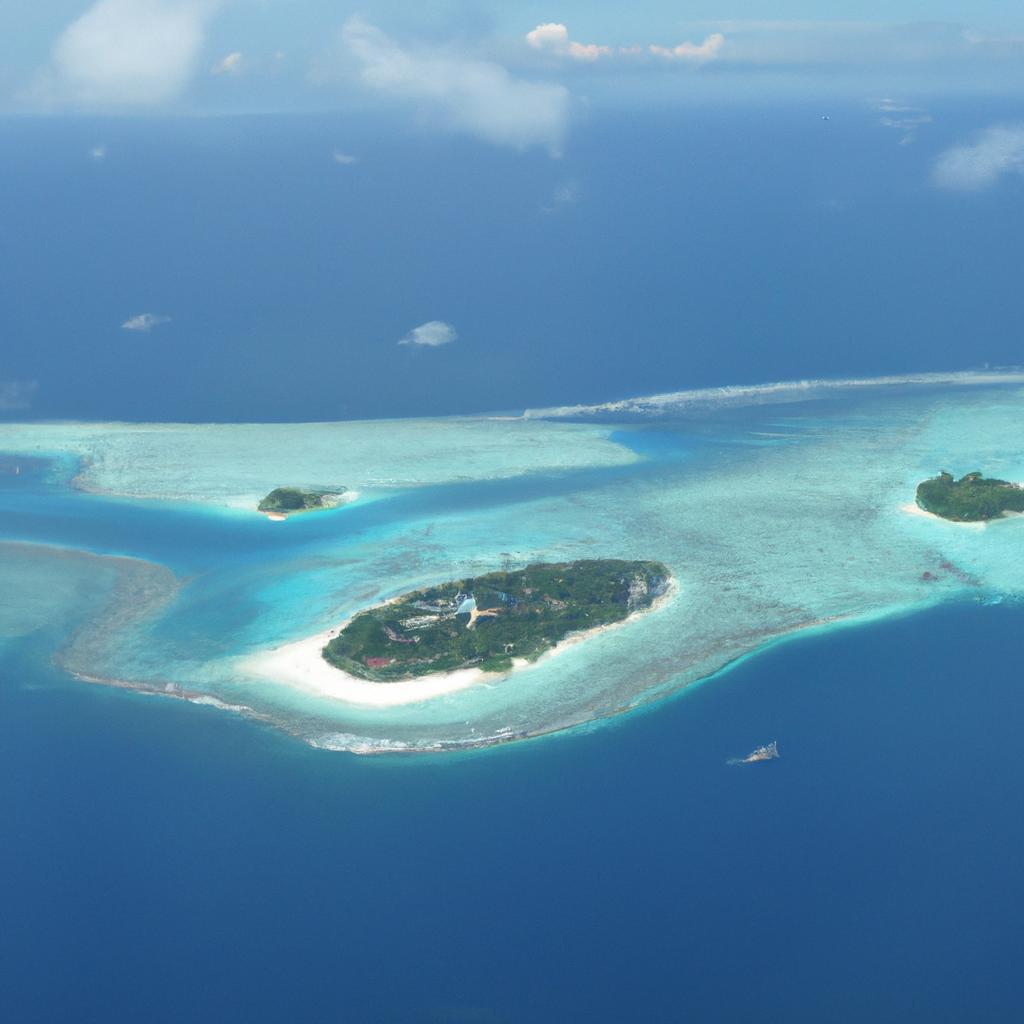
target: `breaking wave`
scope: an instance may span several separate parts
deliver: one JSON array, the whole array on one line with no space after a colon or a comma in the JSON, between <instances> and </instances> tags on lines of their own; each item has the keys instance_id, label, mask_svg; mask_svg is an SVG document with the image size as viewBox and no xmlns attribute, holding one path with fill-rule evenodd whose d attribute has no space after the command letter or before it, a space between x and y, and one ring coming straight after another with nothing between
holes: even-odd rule
<instances>
[{"instance_id":1,"label":"breaking wave","mask_svg":"<svg viewBox=\"0 0 1024 1024\"><path fill-rule=\"evenodd\" d=\"M722 408L812 400L840 391L907 386L970 386L1024 384L1024 369L1012 367L997 370L927 373L844 379L821 379L768 383L756 385L737 385L662 393L588 405L564 406L524 410L523 417L527 419L585 419L608 416L649 418L663 416L675 416Z\"/></svg>"}]
</instances>

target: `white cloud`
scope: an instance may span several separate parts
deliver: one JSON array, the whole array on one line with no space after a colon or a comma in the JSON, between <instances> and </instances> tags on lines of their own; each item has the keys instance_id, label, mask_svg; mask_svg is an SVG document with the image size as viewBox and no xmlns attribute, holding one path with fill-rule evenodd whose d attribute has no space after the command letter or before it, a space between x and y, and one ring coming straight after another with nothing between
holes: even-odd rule
<instances>
[{"instance_id":1,"label":"white cloud","mask_svg":"<svg viewBox=\"0 0 1024 1024\"><path fill-rule=\"evenodd\" d=\"M89 153L90 158L96 161L101 161L105 159L107 154L107 147L103 144L98 144L90 148Z\"/></svg>"},{"instance_id":2,"label":"white cloud","mask_svg":"<svg viewBox=\"0 0 1024 1024\"><path fill-rule=\"evenodd\" d=\"M900 145L908 145L915 141L917 130L923 125L932 123L933 119L927 111L921 108L902 104L890 98L884 98L874 106L882 115L879 122L882 126L890 128L901 133L899 141Z\"/></svg>"},{"instance_id":3,"label":"white cloud","mask_svg":"<svg viewBox=\"0 0 1024 1024\"><path fill-rule=\"evenodd\" d=\"M933 167L932 180L937 186L959 190L979 190L995 184L1003 175L1010 173L1024 174L1024 126L993 126L981 133L974 144L954 147L941 154Z\"/></svg>"},{"instance_id":4,"label":"white cloud","mask_svg":"<svg viewBox=\"0 0 1024 1024\"><path fill-rule=\"evenodd\" d=\"M593 44L582 44L571 40L568 46L567 51L568 55L574 59L589 61L593 61L602 56L607 56L611 54L611 48L605 45Z\"/></svg>"},{"instance_id":5,"label":"white cloud","mask_svg":"<svg viewBox=\"0 0 1024 1024\"><path fill-rule=\"evenodd\" d=\"M526 34L526 39L529 45L536 49L558 49L568 45L568 28L562 23L545 23L538 26Z\"/></svg>"},{"instance_id":6,"label":"white cloud","mask_svg":"<svg viewBox=\"0 0 1024 1024\"><path fill-rule=\"evenodd\" d=\"M335 163L342 165L351 165L356 163L359 158L336 149L332 152L332 158Z\"/></svg>"},{"instance_id":7,"label":"white cloud","mask_svg":"<svg viewBox=\"0 0 1024 1024\"><path fill-rule=\"evenodd\" d=\"M99 0L64 30L54 46L50 64L37 82L36 95L46 101L81 106L124 105L152 105L176 97L185 87L196 68L208 23L221 0Z\"/></svg>"},{"instance_id":8,"label":"white cloud","mask_svg":"<svg viewBox=\"0 0 1024 1024\"><path fill-rule=\"evenodd\" d=\"M449 129L464 132L493 143L521 148L543 144L556 152L564 134L568 112L568 91L560 84L536 82L515 78L500 64L468 57L448 49L406 49L358 17L350 19L342 32L345 45L360 64L360 78L367 87L395 99L413 101L439 115Z\"/></svg>"},{"instance_id":9,"label":"white cloud","mask_svg":"<svg viewBox=\"0 0 1024 1024\"><path fill-rule=\"evenodd\" d=\"M210 73L214 75L233 74L239 73L242 69L244 57L242 53L237 50L226 55L219 61L213 65Z\"/></svg>"},{"instance_id":10,"label":"white cloud","mask_svg":"<svg viewBox=\"0 0 1024 1024\"><path fill-rule=\"evenodd\" d=\"M39 384L33 380L27 381L0 381L0 410L4 411L25 409L30 406Z\"/></svg>"},{"instance_id":11,"label":"white cloud","mask_svg":"<svg viewBox=\"0 0 1024 1024\"><path fill-rule=\"evenodd\" d=\"M711 33L701 43L697 44L687 41L670 48L656 45L652 45L648 48L652 54L658 57L674 60L701 62L717 58L726 38L720 33Z\"/></svg>"},{"instance_id":12,"label":"white cloud","mask_svg":"<svg viewBox=\"0 0 1024 1024\"><path fill-rule=\"evenodd\" d=\"M442 321L436 321L427 322L415 328L398 342L399 345L409 345L425 347L438 347L456 341L458 336L453 326Z\"/></svg>"},{"instance_id":13,"label":"white cloud","mask_svg":"<svg viewBox=\"0 0 1024 1024\"><path fill-rule=\"evenodd\" d=\"M593 62L602 57L620 56L635 57L645 54L645 48L637 45L615 47L599 44L584 44L570 40L567 25L552 22L538 25L524 36L530 47L536 50L581 61ZM656 57L700 63L717 57L725 41L724 35L718 33L709 34L701 43L684 42L672 48L655 45L646 46L646 52Z\"/></svg>"},{"instance_id":14,"label":"white cloud","mask_svg":"<svg viewBox=\"0 0 1024 1024\"><path fill-rule=\"evenodd\" d=\"M603 56L611 56L612 50L610 46L595 44L584 44L570 40L567 27L559 23L546 23L538 26L526 34L526 40L531 47L538 50L545 50L577 60L594 61Z\"/></svg>"},{"instance_id":15,"label":"white cloud","mask_svg":"<svg viewBox=\"0 0 1024 1024\"><path fill-rule=\"evenodd\" d=\"M155 327L170 322L171 318L168 316L151 313L143 313L131 317L120 326L125 330L148 333Z\"/></svg>"}]
</instances>

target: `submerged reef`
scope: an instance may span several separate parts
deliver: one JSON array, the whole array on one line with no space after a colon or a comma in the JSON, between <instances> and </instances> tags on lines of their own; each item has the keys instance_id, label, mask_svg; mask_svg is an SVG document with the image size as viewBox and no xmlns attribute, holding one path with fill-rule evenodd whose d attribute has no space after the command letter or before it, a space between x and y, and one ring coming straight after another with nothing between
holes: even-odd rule
<instances>
[{"instance_id":1,"label":"submerged reef","mask_svg":"<svg viewBox=\"0 0 1024 1024\"><path fill-rule=\"evenodd\" d=\"M518 571L499 571L413 591L400 598L356 615L323 649L323 657L335 667L365 679L384 682L473 667L492 672L508 671L516 658L534 661L569 635L622 621L635 611L646 609L668 589L670 574L664 565L653 561L581 560L567 563L535 564Z\"/></svg>"},{"instance_id":2,"label":"submerged reef","mask_svg":"<svg viewBox=\"0 0 1024 1024\"><path fill-rule=\"evenodd\" d=\"M1024 391L1015 375L1001 385L853 386L811 390L814 402L793 402L801 384L780 389L793 403L763 405L765 388L745 396L752 405L735 408L737 393L699 395L702 411L674 405L643 422L600 424L495 418L268 425L0 423L0 449L22 473L0 472L0 539L19 542L0 551L0 583L18 599L0 603L0 642L46 652L80 679L220 708L272 724L314 746L363 754L464 750L586 727L678 693L784 636L860 622L952 600L991 601L1024 596L1024 518L1010 516L993 529L938 528L926 515L906 515L908 496L943 463L986 468L1000 501L1021 492L1007 481L1024 481L1024 459L1018 442ZM543 602L553 628L502 638L521 625L494 593L566 601L556 590L520 595L490 579L495 568L592 564L608 551L632 565L678 566L686 585L637 614L625 629L599 628L630 614L629 599L559 626L556 606ZM338 516L310 515L301 530L267 529L253 512L269 481L337 481L366 497ZM339 669L321 655L343 624L371 611L380 615L375 642L343 655L358 665ZM474 649L428 646L448 628ZM437 599L446 608L399 610L401 601ZM555 657L538 656L532 640L553 642ZM450 607L460 591L473 605ZM408 663L438 654L428 668Z\"/></svg>"},{"instance_id":3,"label":"submerged reef","mask_svg":"<svg viewBox=\"0 0 1024 1024\"><path fill-rule=\"evenodd\" d=\"M985 477L979 472L971 472L956 480L948 471L941 471L937 477L924 481L918 485L916 495L917 504L927 512L955 522L983 522L1001 517L1008 512L1024 512L1024 487L1008 481Z\"/></svg>"}]
</instances>

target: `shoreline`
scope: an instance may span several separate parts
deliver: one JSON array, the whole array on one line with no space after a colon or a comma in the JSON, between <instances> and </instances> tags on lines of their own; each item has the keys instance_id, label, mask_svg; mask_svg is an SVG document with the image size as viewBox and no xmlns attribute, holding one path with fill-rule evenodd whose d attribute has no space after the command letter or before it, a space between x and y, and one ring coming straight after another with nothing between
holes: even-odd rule
<instances>
[{"instance_id":1,"label":"shoreline","mask_svg":"<svg viewBox=\"0 0 1024 1024\"><path fill-rule=\"evenodd\" d=\"M378 758L461 754L470 755L524 741L550 739L574 733L581 729L601 728L626 715L649 712L664 700L679 698L692 690L711 683L778 644L798 641L802 635L829 629L860 628L888 618L919 614L950 601L949 596L939 599L891 605L868 612L836 614L792 625L763 637L751 648L728 659L716 668L678 685L648 691L627 702L584 719L567 721L533 729L500 728L489 734L454 740L431 740L422 744L339 731L309 735L265 712L174 683L142 682L97 675L69 669L69 675L82 682L109 687L143 696L165 697L191 704L229 711L282 732L317 750ZM648 609L632 614L642 615L662 607L675 593L667 592ZM627 619L597 629L614 629L631 619ZM580 640L590 635L588 631L572 635ZM557 649L546 652L545 657L555 654Z\"/></svg>"},{"instance_id":2,"label":"shoreline","mask_svg":"<svg viewBox=\"0 0 1024 1024\"><path fill-rule=\"evenodd\" d=\"M535 660L513 659L511 671L489 672L473 667L434 673L395 682L376 682L355 676L330 664L321 654L326 644L352 621L354 614L337 626L305 638L238 658L236 664L238 670L259 680L287 686L330 699L364 707L387 708L409 705L459 692L475 686L508 678L600 633L620 627L636 619L661 609L675 597L680 587L672 577L664 594L654 600L649 607L633 612L623 620L568 634ZM393 598L374 607L382 607L399 599Z\"/></svg>"},{"instance_id":3,"label":"shoreline","mask_svg":"<svg viewBox=\"0 0 1024 1024\"><path fill-rule=\"evenodd\" d=\"M347 491L339 493L326 495L331 500L319 507L298 509L287 511L255 509L268 520L274 522L285 522L291 517L307 515L314 513L331 511L344 507L356 501L361 494L357 491Z\"/></svg>"},{"instance_id":4,"label":"shoreline","mask_svg":"<svg viewBox=\"0 0 1024 1024\"><path fill-rule=\"evenodd\" d=\"M966 521L962 522L943 518L922 508L915 503L907 503L899 506L900 511L905 514L927 519L952 526L982 530L988 525L988 521Z\"/></svg>"}]
</instances>

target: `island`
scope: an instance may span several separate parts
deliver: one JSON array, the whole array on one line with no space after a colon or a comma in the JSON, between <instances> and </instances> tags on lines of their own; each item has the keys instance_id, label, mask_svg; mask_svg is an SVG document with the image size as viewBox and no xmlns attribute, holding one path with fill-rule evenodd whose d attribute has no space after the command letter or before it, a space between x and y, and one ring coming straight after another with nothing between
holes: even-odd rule
<instances>
[{"instance_id":1,"label":"island","mask_svg":"<svg viewBox=\"0 0 1024 1024\"><path fill-rule=\"evenodd\" d=\"M468 669L499 673L513 668L513 659L533 662L568 636L617 623L647 608L668 591L671 579L668 569L656 561L600 560L532 564L521 570L495 572L424 588L355 615L324 647L321 654L330 665L350 675L382 684Z\"/></svg>"},{"instance_id":2,"label":"island","mask_svg":"<svg viewBox=\"0 0 1024 1024\"><path fill-rule=\"evenodd\" d=\"M971 472L957 480L949 472L942 470L938 476L922 482L917 487L916 500L919 507L929 513L954 522L984 522L1001 517L1010 512L1024 512L1024 487L1005 480L983 477L982 472Z\"/></svg>"},{"instance_id":3,"label":"island","mask_svg":"<svg viewBox=\"0 0 1024 1024\"><path fill-rule=\"evenodd\" d=\"M347 488L339 487L324 489L305 489L287 486L275 488L260 501L257 509L272 518L283 519L288 515L337 507L344 502Z\"/></svg>"}]
</instances>

